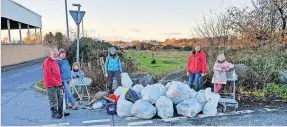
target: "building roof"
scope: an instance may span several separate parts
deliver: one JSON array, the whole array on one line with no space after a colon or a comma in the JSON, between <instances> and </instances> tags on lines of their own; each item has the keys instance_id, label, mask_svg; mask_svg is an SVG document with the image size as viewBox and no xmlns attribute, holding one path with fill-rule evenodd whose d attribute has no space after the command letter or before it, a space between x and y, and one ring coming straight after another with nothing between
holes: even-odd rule
<instances>
[{"instance_id":1,"label":"building roof","mask_svg":"<svg viewBox=\"0 0 287 127\"><path fill-rule=\"evenodd\" d=\"M12 0L2 0L1 3L1 29L8 29L7 26L7 19L11 20L10 21L10 29L18 29L18 23L21 23L21 27L22 29L26 29L28 24L30 28L42 28L42 16L21 5Z\"/></svg>"}]
</instances>

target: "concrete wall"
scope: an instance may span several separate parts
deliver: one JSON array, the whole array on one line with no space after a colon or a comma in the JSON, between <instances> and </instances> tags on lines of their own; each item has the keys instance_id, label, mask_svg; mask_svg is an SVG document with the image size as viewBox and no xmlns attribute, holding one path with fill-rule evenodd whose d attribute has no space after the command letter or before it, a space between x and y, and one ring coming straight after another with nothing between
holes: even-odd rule
<instances>
[{"instance_id":1,"label":"concrete wall","mask_svg":"<svg viewBox=\"0 0 287 127\"><path fill-rule=\"evenodd\" d=\"M42 58L48 56L49 52L49 47L42 44L35 44L33 45L1 45L1 67L4 66L17 64L34 60Z\"/></svg>"}]
</instances>

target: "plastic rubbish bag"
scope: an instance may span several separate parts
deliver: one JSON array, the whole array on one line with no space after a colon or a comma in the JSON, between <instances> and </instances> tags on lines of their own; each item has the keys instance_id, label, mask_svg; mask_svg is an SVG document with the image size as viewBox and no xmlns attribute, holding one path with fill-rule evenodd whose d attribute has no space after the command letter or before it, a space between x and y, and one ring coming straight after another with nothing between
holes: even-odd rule
<instances>
[{"instance_id":1,"label":"plastic rubbish bag","mask_svg":"<svg viewBox=\"0 0 287 127\"><path fill-rule=\"evenodd\" d=\"M141 100L136 101L133 106L132 105L131 111L135 118L136 117L142 119L150 119L156 115L156 109L150 102L146 100L140 99Z\"/></svg>"},{"instance_id":2,"label":"plastic rubbish bag","mask_svg":"<svg viewBox=\"0 0 287 127\"><path fill-rule=\"evenodd\" d=\"M193 89L190 89L189 95L189 99L195 99L198 93Z\"/></svg>"},{"instance_id":3,"label":"plastic rubbish bag","mask_svg":"<svg viewBox=\"0 0 287 127\"><path fill-rule=\"evenodd\" d=\"M134 90L138 95L140 99L141 97L141 93L144 88L141 84L137 84L138 85L134 85L132 88L132 90Z\"/></svg>"},{"instance_id":4,"label":"plastic rubbish bag","mask_svg":"<svg viewBox=\"0 0 287 127\"><path fill-rule=\"evenodd\" d=\"M129 89L125 95L126 100L133 102L133 103L140 99L135 91L131 89Z\"/></svg>"},{"instance_id":5,"label":"plastic rubbish bag","mask_svg":"<svg viewBox=\"0 0 287 127\"><path fill-rule=\"evenodd\" d=\"M114 94L118 96L125 95L129 89L130 88L125 88L121 86L119 86L114 92Z\"/></svg>"},{"instance_id":6,"label":"plastic rubbish bag","mask_svg":"<svg viewBox=\"0 0 287 127\"><path fill-rule=\"evenodd\" d=\"M168 82L165 86L167 90L169 89L172 84L171 82Z\"/></svg>"},{"instance_id":7,"label":"plastic rubbish bag","mask_svg":"<svg viewBox=\"0 0 287 127\"><path fill-rule=\"evenodd\" d=\"M167 89L166 96L171 99L174 104L178 104L183 101L187 99L189 99L191 90L188 85L184 84L180 82L173 82L175 81L171 82L172 84L168 90Z\"/></svg>"},{"instance_id":8,"label":"plastic rubbish bag","mask_svg":"<svg viewBox=\"0 0 287 127\"><path fill-rule=\"evenodd\" d=\"M117 88L114 92L115 95L120 96L122 91L124 88L125 87L120 86L118 87Z\"/></svg>"},{"instance_id":9,"label":"plastic rubbish bag","mask_svg":"<svg viewBox=\"0 0 287 127\"><path fill-rule=\"evenodd\" d=\"M133 105L133 103L129 101L125 100L125 96L123 95L121 95L120 98L117 103L117 114L121 117L126 117L133 116L131 112L131 109Z\"/></svg>"},{"instance_id":10,"label":"plastic rubbish bag","mask_svg":"<svg viewBox=\"0 0 287 127\"><path fill-rule=\"evenodd\" d=\"M182 102L176 106L177 112L178 114L189 117L193 117L197 115L202 109L202 105L200 103L193 99L189 99L187 100L186 100Z\"/></svg>"},{"instance_id":11,"label":"plastic rubbish bag","mask_svg":"<svg viewBox=\"0 0 287 127\"><path fill-rule=\"evenodd\" d=\"M217 108L220 97L220 95L212 92L211 89L212 88L209 88L205 89L205 98L207 101L207 102L203 109L203 114L206 115L216 115L217 113Z\"/></svg>"},{"instance_id":12,"label":"plastic rubbish bag","mask_svg":"<svg viewBox=\"0 0 287 127\"><path fill-rule=\"evenodd\" d=\"M153 85L155 86L160 90L161 96L164 96L165 95L167 90L163 84L158 83Z\"/></svg>"},{"instance_id":13,"label":"plastic rubbish bag","mask_svg":"<svg viewBox=\"0 0 287 127\"><path fill-rule=\"evenodd\" d=\"M95 109L103 108L107 103L108 102L104 99L102 98L98 100L93 103L92 108Z\"/></svg>"},{"instance_id":14,"label":"plastic rubbish bag","mask_svg":"<svg viewBox=\"0 0 287 127\"><path fill-rule=\"evenodd\" d=\"M159 88L153 85L149 85L147 86L143 89L141 94L142 98L142 99L150 101L153 105L158 99L161 95Z\"/></svg>"},{"instance_id":15,"label":"plastic rubbish bag","mask_svg":"<svg viewBox=\"0 0 287 127\"><path fill-rule=\"evenodd\" d=\"M131 88L133 83L129 75L127 74L129 73L122 73L122 77L121 82L122 86L126 88Z\"/></svg>"},{"instance_id":16,"label":"plastic rubbish bag","mask_svg":"<svg viewBox=\"0 0 287 127\"><path fill-rule=\"evenodd\" d=\"M197 94L196 98L194 99L197 101L203 106L201 107L204 107L207 101L205 97L205 90L200 90Z\"/></svg>"},{"instance_id":17,"label":"plastic rubbish bag","mask_svg":"<svg viewBox=\"0 0 287 127\"><path fill-rule=\"evenodd\" d=\"M164 96L159 96L161 97L157 100L155 105L157 110L157 115L161 117L162 118L169 118L173 117L174 113L174 109L172 101L168 98Z\"/></svg>"}]
</instances>

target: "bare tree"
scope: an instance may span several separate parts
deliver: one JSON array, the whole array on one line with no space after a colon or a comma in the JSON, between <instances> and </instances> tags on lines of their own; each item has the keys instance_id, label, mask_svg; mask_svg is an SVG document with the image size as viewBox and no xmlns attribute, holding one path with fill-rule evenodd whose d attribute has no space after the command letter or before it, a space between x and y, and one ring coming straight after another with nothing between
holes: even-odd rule
<instances>
[{"instance_id":1,"label":"bare tree","mask_svg":"<svg viewBox=\"0 0 287 127\"><path fill-rule=\"evenodd\" d=\"M229 29L227 23L229 17L223 13L221 13L217 15L213 15L213 13L210 14L212 15L208 18L205 16L203 17L202 24L197 24L197 26L195 29L196 32L200 37L205 38L209 41L209 43L214 50L215 48L218 53L219 47L223 45L223 52L225 51L226 45L227 44L230 30Z\"/></svg>"}]
</instances>

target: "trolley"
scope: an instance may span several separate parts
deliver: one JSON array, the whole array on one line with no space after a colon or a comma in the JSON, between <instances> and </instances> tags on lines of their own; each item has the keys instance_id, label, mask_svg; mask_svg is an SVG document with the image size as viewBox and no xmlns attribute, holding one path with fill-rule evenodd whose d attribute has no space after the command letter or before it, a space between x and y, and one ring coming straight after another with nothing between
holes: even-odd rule
<instances>
[{"instance_id":1,"label":"trolley","mask_svg":"<svg viewBox=\"0 0 287 127\"><path fill-rule=\"evenodd\" d=\"M227 70L226 74L227 84L225 85L230 85L232 87L232 91L225 93L218 93L222 96L221 97L219 101L219 104L223 106L222 112L226 112L226 108L229 107L234 107L235 112L236 111L238 107L239 104L238 103L236 100L235 93L236 95L236 84L235 84L238 79L238 77L235 70L235 66L232 70L231 68L228 72ZM215 86L214 84L214 88L215 90Z\"/></svg>"},{"instance_id":2,"label":"trolley","mask_svg":"<svg viewBox=\"0 0 287 127\"><path fill-rule=\"evenodd\" d=\"M91 85L92 81L90 78L84 77L79 77L81 78L72 79L72 87L74 91L73 95L75 92L79 98L80 102L79 100L80 105L85 97L86 98L89 100L91 99L89 91L87 87ZM75 87L79 87L83 90L79 90ZM86 95L84 94L84 90L86 91Z\"/></svg>"}]
</instances>

